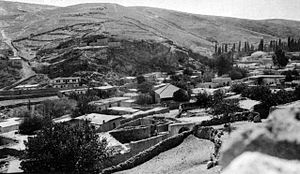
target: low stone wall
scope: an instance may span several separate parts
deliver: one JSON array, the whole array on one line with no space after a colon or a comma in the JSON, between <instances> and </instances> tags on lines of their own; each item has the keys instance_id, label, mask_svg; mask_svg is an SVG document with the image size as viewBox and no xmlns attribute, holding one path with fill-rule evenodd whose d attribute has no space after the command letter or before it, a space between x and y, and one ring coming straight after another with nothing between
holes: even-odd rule
<instances>
[{"instance_id":1,"label":"low stone wall","mask_svg":"<svg viewBox=\"0 0 300 174\"><path fill-rule=\"evenodd\" d=\"M163 108L163 107L158 109L156 108L152 109L142 112L140 112L133 114L131 118L128 118L121 121L121 124L124 124L131 121L141 118L146 117L150 115L161 114L169 112L169 108Z\"/></svg>"},{"instance_id":2,"label":"low stone wall","mask_svg":"<svg viewBox=\"0 0 300 174\"><path fill-rule=\"evenodd\" d=\"M117 129L126 127L131 126L135 126L146 125L150 125L155 123L155 121L151 119L147 118L138 118L140 119L133 120L124 124L123 124L118 127L119 128Z\"/></svg>"},{"instance_id":3,"label":"low stone wall","mask_svg":"<svg viewBox=\"0 0 300 174\"><path fill-rule=\"evenodd\" d=\"M137 141L129 142L131 143L125 144L125 145L131 149L130 153L135 154L136 154L145 150L159 143L165 139L169 137L169 133L167 131L156 136L141 140Z\"/></svg>"},{"instance_id":4,"label":"low stone wall","mask_svg":"<svg viewBox=\"0 0 300 174\"><path fill-rule=\"evenodd\" d=\"M192 131L187 131L189 132L184 132L180 134L166 139L146 150L132 157L124 162L117 165L103 170L102 173L103 174L108 174L116 172L130 169L142 164L148 161L161 153L173 148L179 145L183 142L185 138L192 134Z\"/></svg>"},{"instance_id":5,"label":"low stone wall","mask_svg":"<svg viewBox=\"0 0 300 174\"><path fill-rule=\"evenodd\" d=\"M141 126L139 127L138 127L114 130L110 132L111 135L120 142L124 144L124 143L128 143L131 141L136 141L144 139L151 137L151 132L152 134L151 127L152 126Z\"/></svg>"},{"instance_id":6,"label":"low stone wall","mask_svg":"<svg viewBox=\"0 0 300 174\"><path fill-rule=\"evenodd\" d=\"M226 116L214 117L213 119L202 121L200 124L200 126L210 126L219 125L232 122L241 121L249 121L260 122L260 117L259 113L255 112L241 112L233 114L230 116Z\"/></svg>"}]
</instances>

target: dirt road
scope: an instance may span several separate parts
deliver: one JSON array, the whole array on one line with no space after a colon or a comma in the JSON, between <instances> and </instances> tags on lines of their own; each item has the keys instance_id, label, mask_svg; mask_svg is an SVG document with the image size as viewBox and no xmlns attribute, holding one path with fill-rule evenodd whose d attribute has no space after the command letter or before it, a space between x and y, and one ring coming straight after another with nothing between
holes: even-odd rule
<instances>
[{"instance_id":1,"label":"dirt road","mask_svg":"<svg viewBox=\"0 0 300 174\"><path fill-rule=\"evenodd\" d=\"M186 138L182 144L168 151L164 152L147 162L141 165L129 170L118 172L118 174L178 174L219 174L220 167L215 167L209 170L206 169L206 162L210 159L210 155L213 151L213 143L207 140L198 139L192 135Z\"/></svg>"}]
</instances>

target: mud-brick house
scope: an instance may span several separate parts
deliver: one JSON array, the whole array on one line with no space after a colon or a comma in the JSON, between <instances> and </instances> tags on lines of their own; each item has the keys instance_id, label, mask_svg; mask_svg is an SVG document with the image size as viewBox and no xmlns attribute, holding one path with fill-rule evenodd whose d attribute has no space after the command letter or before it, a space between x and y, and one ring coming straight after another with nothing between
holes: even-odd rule
<instances>
[{"instance_id":1,"label":"mud-brick house","mask_svg":"<svg viewBox=\"0 0 300 174\"><path fill-rule=\"evenodd\" d=\"M52 80L51 81L52 86L55 88L75 88L80 86L81 78L79 77L60 77L56 78Z\"/></svg>"},{"instance_id":2,"label":"mud-brick house","mask_svg":"<svg viewBox=\"0 0 300 174\"><path fill-rule=\"evenodd\" d=\"M112 115L99 114L95 113L90 113L92 114L89 114L77 117L72 120L73 123L79 123L79 124L85 121L87 121L94 126L100 132L106 132L112 130L121 125L121 120L125 119L122 116Z\"/></svg>"},{"instance_id":3,"label":"mud-brick house","mask_svg":"<svg viewBox=\"0 0 300 174\"><path fill-rule=\"evenodd\" d=\"M155 101L158 103L162 101L172 100L173 98L173 94L179 90L181 89L171 84L168 84L156 90L155 91Z\"/></svg>"}]
</instances>

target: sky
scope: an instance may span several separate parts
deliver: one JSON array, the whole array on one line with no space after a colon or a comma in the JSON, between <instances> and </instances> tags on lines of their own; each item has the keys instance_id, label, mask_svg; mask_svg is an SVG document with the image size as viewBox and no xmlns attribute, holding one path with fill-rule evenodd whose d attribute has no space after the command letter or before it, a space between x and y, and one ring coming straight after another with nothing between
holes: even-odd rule
<instances>
[{"instance_id":1,"label":"sky","mask_svg":"<svg viewBox=\"0 0 300 174\"><path fill-rule=\"evenodd\" d=\"M174 10L191 13L200 14L232 17L252 19L273 19L275 18L296 20L300 21L300 0L12 0L14 1L32 3L41 4L45 4L59 6L66 6L78 4L83 3L115 3L126 6L145 6L162 8Z\"/></svg>"}]
</instances>

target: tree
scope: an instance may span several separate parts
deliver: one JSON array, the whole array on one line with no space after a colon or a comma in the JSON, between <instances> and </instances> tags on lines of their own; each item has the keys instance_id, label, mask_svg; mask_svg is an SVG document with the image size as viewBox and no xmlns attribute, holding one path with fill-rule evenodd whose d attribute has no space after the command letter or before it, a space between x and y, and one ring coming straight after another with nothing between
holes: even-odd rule
<instances>
[{"instance_id":1,"label":"tree","mask_svg":"<svg viewBox=\"0 0 300 174\"><path fill-rule=\"evenodd\" d=\"M153 104L154 102L154 100L152 96L148 93L144 94L143 93L139 95L138 96L135 103L139 104L140 105L144 105Z\"/></svg>"},{"instance_id":2,"label":"tree","mask_svg":"<svg viewBox=\"0 0 300 174\"><path fill-rule=\"evenodd\" d=\"M258 49L260 51L264 51L264 41L265 40L261 39L259 44Z\"/></svg>"},{"instance_id":3,"label":"tree","mask_svg":"<svg viewBox=\"0 0 300 174\"><path fill-rule=\"evenodd\" d=\"M277 65L281 67L285 67L288 63L288 59L285 55L285 52L281 49L279 49L275 51L275 55L273 55L272 60L273 58L273 62L276 66Z\"/></svg>"},{"instance_id":4,"label":"tree","mask_svg":"<svg viewBox=\"0 0 300 174\"><path fill-rule=\"evenodd\" d=\"M227 73L231 70L232 66L232 63L230 58L230 54L223 54L219 56L218 55L216 62L216 66L218 73L218 75L222 75Z\"/></svg>"},{"instance_id":5,"label":"tree","mask_svg":"<svg viewBox=\"0 0 300 174\"><path fill-rule=\"evenodd\" d=\"M28 138L28 142L24 143L26 147L24 160L21 163L21 168L27 173L44 173L48 172L55 173L61 172L66 173L92 173L105 167L107 160L110 156L110 149L108 149L106 139L99 139L95 129L87 123L79 124L74 126L70 126L66 124L52 124L44 128L34 137Z\"/></svg>"},{"instance_id":6,"label":"tree","mask_svg":"<svg viewBox=\"0 0 300 174\"><path fill-rule=\"evenodd\" d=\"M141 75L139 76L137 76L136 80L137 78L137 83L140 84L146 81L145 77Z\"/></svg>"},{"instance_id":7,"label":"tree","mask_svg":"<svg viewBox=\"0 0 300 174\"><path fill-rule=\"evenodd\" d=\"M61 98L63 99L51 100L47 100L41 103L41 107L40 105L38 109L41 114L41 115L48 116L52 118L56 118L64 115L72 113L72 110L74 110L76 106L76 101L74 100L70 100L66 98Z\"/></svg>"},{"instance_id":8,"label":"tree","mask_svg":"<svg viewBox=\"0 0 300 174\"><path fill-rule=\"evenodd\" d=\"M35 134L36 131L41 129L45 126L51 123L51 119L48 117L44 117L36 114L36 113L32 115L31 116L31 113L29 117L25 117L24 119L19 126L19 132L22 134L28 135L32 135Z\"/></svg>"},{"instance_id":9,"label":"tree","mask_svg":"<svg viewBox=\"0 0 300 174\"><path fill-rule=\"evenodd\" d=\"M221 115L221 114L226 117L227 116L231 113L240 112L244 110L242 109L238 106L238 100L223 100L219 102L212 106L212 114L215 115Z\"/></svg>"},{"instance_id":10,"label":"tree","mask_svg":"<svg viewBox=\"0 0 300 174\"><path fill-rule=\"evenodd\" d=\"M95 110L94 106L90 105L89 106L89 102L99 100L100 98L96 96L84 95L78 95L77 104L76 108L74 109L72 113L72 117L75 117L90 113L94 111Z\"/></svg>"},{"instance_id":11,"label":"tree","mask_svg":"<svg viewBox=\"0 0 300 174\"><path fill-rule=\"evenodd\" d=\"M248 85L244 83L239 83L241 84L233 84L231 87L231 91L236 93L237 94L241 94L244 90L248 88Z\"/></svg>"},{"instance_id":12,"label":"tree","mask_svg":"<svg viewBox=\"0 0 300 174\"><path fill-rule=\"evenodd\" d=\"M185 75L191 76L193 74L193 70L190 68L185 68L183 72L184 76Z\"/></svg>"},{"instance_id":13,"label":"tree","mask_svg":"<svg viewBox=\"0 0 300 174\"><path fill-rule=\"evenodd\" d=\"M254 87L249 87L247 88L241 93L243 97L247 97L253 100L263 101L268 98L269 95L270 97L271 92L270 88L266 86L252 86Z\"/></svg>"},{"instance_id":14,"label":"tree","mask_svg":"<svg viewBox=\"0 0 300 174\"><path fill-rule=\"evenodd\" d=\"M137 88L139 92L144 93L150 93L153 89L153 84L147 81L144 81L146 82L142 82L141 84L138 84Z\"/></svg>"},{"instance_id":15,"label":"tree","mask_svg":"<svg viewBox=\"0 0 300 174\"><path fill-rule=\"evenodd\" d=\"M190 100L190 96L189 96L188 92L182 89L177 90L179 91L174 92L173 96L173 100L176 101L181 102L185 102Z\"/></svg>"},{"instance_id":16,"label":"tree","mask_svg":"<svg viewBox=\"0 0 300 174\"><path fill-rule=\"evenodd\" d=\"M197 101L196 99L196 103L198 106L206 108L211 107L213 99L212 95L209 94L205 92L203 93L199 93L196 97Z\"/></svg>"}]
</instances>

